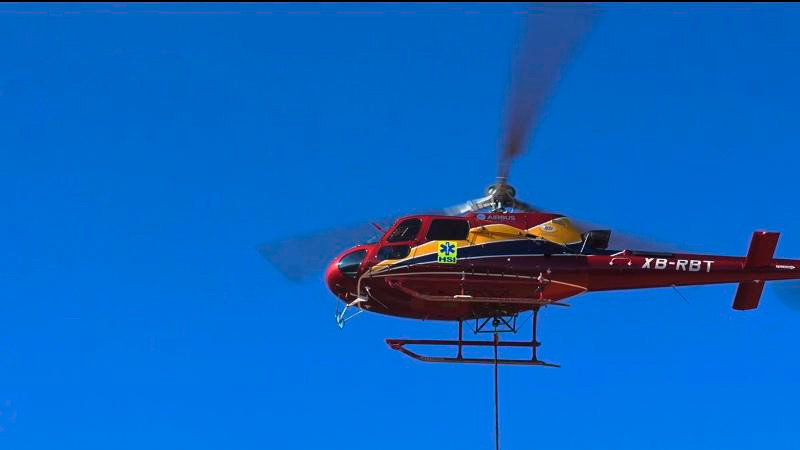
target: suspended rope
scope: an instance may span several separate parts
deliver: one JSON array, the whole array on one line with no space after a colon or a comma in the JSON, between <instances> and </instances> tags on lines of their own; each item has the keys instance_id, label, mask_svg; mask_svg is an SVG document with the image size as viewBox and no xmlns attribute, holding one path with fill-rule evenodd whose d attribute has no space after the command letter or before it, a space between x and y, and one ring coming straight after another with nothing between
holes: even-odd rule
<instances>
[{"instance_id":1,"label":"suspended rope","mask_svg":"<svg viewBox=\"0 0 800 450\"><path fill-rule=\"evenodd\" d=\"M498 347L499 335L495 330L494 337L494 401L495 423L495 436L496 450L499 450L500 446L499 427L499 405L498 382Z\"/></svg>"}]
</instances>

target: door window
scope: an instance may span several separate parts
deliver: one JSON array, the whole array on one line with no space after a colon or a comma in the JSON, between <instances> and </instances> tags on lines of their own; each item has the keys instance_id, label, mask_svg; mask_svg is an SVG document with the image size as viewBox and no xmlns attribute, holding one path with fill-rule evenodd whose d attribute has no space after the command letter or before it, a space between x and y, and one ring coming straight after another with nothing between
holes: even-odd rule
<instances>
[{"instance_id":1,"label":"door window","mask_svg":"<svg viewBox=\"0 0 800 450\"><path fill-rule=\"evenodd\" d=\"M466 240L470 229L468 221L460 219L435 219L432 221L426 236L426 241L441 240Z\"/></svg>"},{"instance_id":2,"label":"door window","mask_svg":"<svg viewBox=\"0 0 800 450\"><path fill-rule=\"evenodd\" d=\"M422 223L421 219L416 218L414 219L407 219L400 223L391 233L387 240L389 242L399 242L408 241L416 239L418 233L419 233Z\"/></svg>"},{"instance_id":3,"label":"door window","mask_svg":"<svg viewBox=\"0 0 800 450\"><path fill-rule=\"evenodd\" d=\"M388 246L385 246L380 249L377 254L377 259L380 261L388 259L401 259L407 257L410 252L410 247L407 245L392 245Z\"/></svg>"}]
</instances>

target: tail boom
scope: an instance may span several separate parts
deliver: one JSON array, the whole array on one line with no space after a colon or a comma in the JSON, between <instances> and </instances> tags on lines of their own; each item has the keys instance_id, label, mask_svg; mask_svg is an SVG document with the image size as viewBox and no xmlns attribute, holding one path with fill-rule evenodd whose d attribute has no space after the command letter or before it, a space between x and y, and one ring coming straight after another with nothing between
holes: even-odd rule
<instances>
[{"instance_id":1,"label":"tail boom","mask_svg":"<svg viewBox=\"0 0 800 450\"><path fill-rule=\"evenodd\" d=\"M780 235L776 232L756 231L753 235L746 257L735 257L715 255L658 253L626 251L608 256L589 256L587 261L590 268L584 281L577 278L570 282L588 285L588 291L597 291L730 283L739 284L732 307L737 310L750 310L758 306L763 289L764 282L770 281L800 279L800 260L772 258Z\"/></svg>"}]
</instances>

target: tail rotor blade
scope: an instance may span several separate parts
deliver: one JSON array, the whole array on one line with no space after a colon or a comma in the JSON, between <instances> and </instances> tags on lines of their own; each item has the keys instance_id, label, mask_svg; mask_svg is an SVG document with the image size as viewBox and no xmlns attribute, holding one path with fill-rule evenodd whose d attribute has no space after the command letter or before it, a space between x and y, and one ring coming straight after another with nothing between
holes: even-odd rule
<instances>
[{"instance_id":1,"label":"tail rotor blade","mask_svg":"<svg viewBox=\"0 0 800 450\"><path fill-rule=\"evenodd\" d=\"M772 290L784 305L793 310L800 311L800 282L794 281L789 281L787 282L772 282L768 284Z\"/></svg>"}]
</instances>

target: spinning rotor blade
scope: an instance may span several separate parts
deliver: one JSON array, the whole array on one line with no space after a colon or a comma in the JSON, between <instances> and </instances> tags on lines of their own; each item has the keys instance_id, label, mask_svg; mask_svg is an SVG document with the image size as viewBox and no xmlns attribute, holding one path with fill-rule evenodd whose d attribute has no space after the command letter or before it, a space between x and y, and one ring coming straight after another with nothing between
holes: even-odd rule
<instances>
[{"instance_id":1,"label":"spinning rotor blade","mask_svg":"<svg viewBox=\"0 0 800 450\"><path fill-rule=\"evenodd\" d=\"M670 243L666 243L636 235L618 231L613 228L575 219L570 216L567 216L573 225L583 232L594 230L611 230L611 236L608 247L609 249L626 250L656 251L667 252L679 252L680 250L677 245Z\"/></svg>"},{"instance_id":2,"label":"spinning rotor blade","mask_svg":"<svg viewBox=\"0 0 800 450\"><path fill-rule=\"evenodd\" d=\"M333 258L353 246L366 243L378 238L399 218L409 214L456 215L461 214L456 211L464 205L440 210L431 210L401 215L330 230L325 230L310 234L276 240L262 245L259 250L263 257L268 261L281 273L291 281L299 282L314 276L321 278L325 269Z\"/></svg>"},{"instance_id":3,"label":"spinning rotor blade","mask_svg":"<svg viewBox=\"0 0 800 450\"><path fill-rule=\"evenodd\" d=\"M444 209L444 214L449 215L460 215L490 207L493 201L493 197L491 195L468 201L464 203Z\"/></svg>"},{"instance_id":4,"label":"spinning rotor blade","mask_svg":"<svg viewBox=\"0 0 800 450\"><path fill-rule=\"evenodd\" d=\"M336 256L348 248L368 241L381 233L371 223L365 223L361 225L357 225L274 241L266 244L259 248L260 253L280 272L290 280L299 282L312 276L322 277L327 264ZM377 224L384 226L387 221L383 222Z\"/></svg>"},{"instance_id":5,"label":"spinning rotor blade","mask_svg":"<svg viewBox=\"0 0 800 450\"><path fill-rule=\"evenodd\" d=\"M494 205L495 199L492 195L465 202L465 203L448 208L447 208L442 212L446 215L462 215L471 212L475 212L484 209L490 208ZM510 205L515 211L528 212L539 212L541 211L525 202L516 199L512 199Z\"/></svg>"},{"instance_id":6,"label":"spinning rotor blade","mask_svg":"<svg viewBox=\"0 0 800 450\"><path fill-rule=\"evenodd\" d=\"M785 305L789 308L795 310L800 311L800 284L796 281L787 281L783 282L771 282L767 284L781 301Z\"/></svg>"},{"instance_id":7,"label":"spinning rotor blade","mask_svg":"<svg viewBox=\"0 0 800 450\"><path fill-rule=\"evenodd\" d=\"M541 212L540 210L525 202L515 199L514 198L513 205L514 209L521 211L528 212Z\"/></svg>"},{"instance_id":8,"label":"spinning rotor blade","mask_svg":"<svg viewBox=\"0 0 800 450\"><path fill-rule=\"evenodd\" d=\"M549 5L545 8L529 11L517 55L512 66L511 85L506 107L506 122L503 139L499 150L498 169L498 180L503 183L508 176L513 160L526 150L527 137L535 130L544 106L561 74L563 68L574 53L578 45L590 30L595 16L598 12L597 8L591 6L565 5Z\"/></svg>"}]
</instances>

